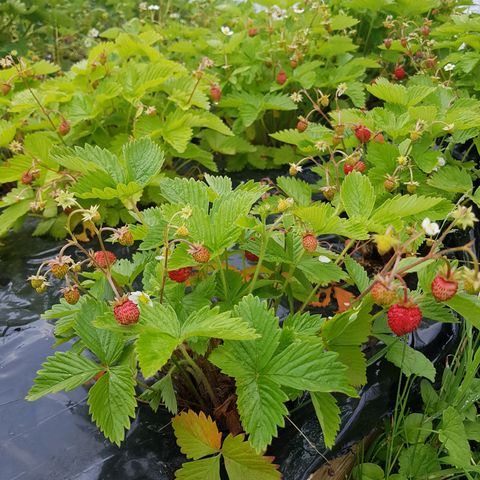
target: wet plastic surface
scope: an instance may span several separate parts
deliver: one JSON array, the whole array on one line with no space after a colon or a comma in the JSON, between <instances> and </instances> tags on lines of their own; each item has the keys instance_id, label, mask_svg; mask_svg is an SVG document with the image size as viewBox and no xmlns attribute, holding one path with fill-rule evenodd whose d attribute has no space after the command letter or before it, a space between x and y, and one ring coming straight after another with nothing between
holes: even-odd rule
<instances>
[{"instance_id":1,"label":"wet plastic surface","mask_svg":"<svg viewBox=\"0 0 480 480\"><path fill-rule=\"evenodd\" d=\"M174 478L174 472L184 460L175 442L168 412L159 411L156 415L148 408L141 406L126 440L119 448L106 441L90 419L86 402L87 387L46 397L34 402L27 402L24 398L32 383L36 372L47 356L52 354L53 326L39 317L41 313L58 301L58 296L51 291L42 297L35 294L25 279L35 273L40 263L57 253L60 243L51 240L30 237L31 228L26 228L20 233L10 235L0 249L0 298L2 309L0 318L0 480L169 480ZM376 422L389 413L394 400L394 389L399 371L386 361L381 361L368 369L369 382L359 399L342 399L343 422L336 449L327 453L323 445L322 434L311 405L300 408L291 417L294 422L323 455L331 456L341 451L370 431ZM306 480L324 461L299 432L288 423L268 453L274 455L286 480ZM457 326L436 324L417 333L414 338L415 343L425 353L441 359L455 344Z\"/></svg>"}]
</instances>

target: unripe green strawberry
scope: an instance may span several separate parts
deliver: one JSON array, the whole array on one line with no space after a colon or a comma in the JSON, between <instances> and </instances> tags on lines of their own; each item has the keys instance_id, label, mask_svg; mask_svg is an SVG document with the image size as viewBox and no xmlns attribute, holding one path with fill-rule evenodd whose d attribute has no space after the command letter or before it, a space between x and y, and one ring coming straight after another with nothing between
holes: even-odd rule
<instances>
[{"instance_id":1,"label":"unripe green strawberry","mask_svg":"<svg viewBox=\"0 0 480 480\"><path fill-rule=\"evenodd\" d=\"M63 279L66 275L69 270L69 267L72 261L70 256L59 256L49 261L49 265L50 271L53 276L58 279Z\"/></svg>"},{"instance_id":2,"label":"unripe green strawberry","mask_svg":"<svg viewBox=\"0 0 480 480\"><path fill-rule=\"evenodd\" d=\"M318 241L316 237L316 236L311 233L305 233L302 239L302 243L305 250L306 251L312 253L316 251L318 245Z\"/></svg>"},{"instance_id":3,"label":"unripe green strawberry","mask_svg":"<svg viewBox=\"0 0 480 480\"><path fill-rule=\"evenodd\" d=\"M73 305L74 305L79 301L80 297L80 292L77 286L73 286L67 287L62 291L64 299L65 299L68 304Z\"/></svg>"},{"instance_id":4,"label":"unripe green strawberry","mask_svg":"<svg viewBox=\"0 0 480 480\"><path fill-rule=\"evenodd\" d=\"M46 277L43 275L32 275L34 276L30 276L28 279L30 282L32 288L35 289L40 288L46 281Z\"/></svg>"},{"instance_id":5,"label":"unripe green strawberry","mask_svg":"<svg viewBox=\"0 0 480 480\"><path fill-rule=\"evenodd\" d=\"M396 299L396 294L395 290L388 288L381 282L377 282L371 289L371 294L374 301L377 305L384 306L388 306L392 304Z\"/></svg>"},{"instance_id":6,"label":"unripe green strawberry","mask_svg":"<svg viewBox=\"0 0 480 480\"><path fill-rule=\"evenodd\" d=\"M191 255L193 259L199 263L207 263L210 259L210 253L206 247L201 244L193 244L188 251Z\"/></svg>"}]
</instances>

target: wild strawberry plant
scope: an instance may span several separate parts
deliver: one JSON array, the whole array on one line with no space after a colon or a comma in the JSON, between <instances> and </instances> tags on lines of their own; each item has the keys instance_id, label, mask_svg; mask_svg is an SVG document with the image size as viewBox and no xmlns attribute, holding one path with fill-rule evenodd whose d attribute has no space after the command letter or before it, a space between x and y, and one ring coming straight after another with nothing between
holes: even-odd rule
<instances>
[{"instance_id":1,"label":"wild strawberry plant","mask_svg":"<svg viewBox=\"0 0 480 480\"><path fill-rule=\"evenodd\" d=\"M31 400L93 382L88 401L92 418L108 439L120 444L140 402L148 402L155 411L161 403L173 414L187 408L213 417L222 430L231 432L221 447L219 434L210 418L192 413L182 414L173 422L181 448L195 461L178 472L178 479L201 470L205 464L217 469L221 454L228 469L232 441L252 459L251 468L278 474L272 464L253 455L265 449L283 426L291 405L309 391L327 446L332 446L341 420L334 393L357 396L357 388L366 382L365 342L372 334L386 346L379 353L402 368L406 376L419 375L434 381L436 369L424 355L408 346L404 336L418 328L422 320L456 322L454 310L478 326L480 280L478 266L471 242L449 246L448 238L473 225L476 219L470 207L436 196L400 195L384 200L366 175L352 171L341 184L337 206L311 199L320 188L287 176L270 185L249 181L233 188L230 178L206 175L205 182L167 177L158 181L160 206L128 212L135 220L120 229L102 226L96 207L72 211L96 237L95 250L87 250L69 226L69 238L57 257L41 267L30 281L40 294L60 277L66 284L61 301L45 314L45 318L56 319L57 344L74 341L72 349L49 356L27 397ZM431 220L439 211L447 221L443 229ZM110 242L130 245L130 250L113 251ZM204 447L195 447L201 435Z\"/></svg>"}]
</instances>

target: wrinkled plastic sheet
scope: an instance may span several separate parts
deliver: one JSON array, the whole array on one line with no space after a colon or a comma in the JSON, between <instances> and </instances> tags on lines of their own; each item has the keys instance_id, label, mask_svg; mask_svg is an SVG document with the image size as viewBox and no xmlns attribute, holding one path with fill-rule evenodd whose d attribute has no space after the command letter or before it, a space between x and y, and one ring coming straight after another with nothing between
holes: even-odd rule
<instances>
[{"instance_id":1,"label":"wrinkled plastic sheet","mask_svg":"<svg viewBox=\"0 0 480 480\"><path fill-rule=\"evenodd\" d=\"M24 399L40 366L53 351L53 324L40 319L40 314L58 301L59 293L52 288L43 296L36 295L26 281L27 276L34 275L41 262L55 255L62 244L51 240L31 237L32 226L28 225L19 233L10 235L0 249L0 298L2 309L0 318L0 480L170 480L185 459L177 447L167 411L160 410L155 414L147 407L141 406L124 443L119 447L109 443L90 420L87 403L87 386L70 392L51 395L34 402L28 402ZM334 451L324 449L322 434L310 403L305 401L291 416L291 420L301 429L302 435L287 421L268 453L274 455L286 480L304 480L324 462L323 456L332 457L366 435L392 408L398 372L391 364L383 360L371 366L368 371L368 383L357 400L339 396L342 413L342 426ZM414 344L438 363L453 349L458 333L458 325L433 324L416 333L413 338ZM69 348L63 344L58 350Z\"/></svg>"}]
</instances>

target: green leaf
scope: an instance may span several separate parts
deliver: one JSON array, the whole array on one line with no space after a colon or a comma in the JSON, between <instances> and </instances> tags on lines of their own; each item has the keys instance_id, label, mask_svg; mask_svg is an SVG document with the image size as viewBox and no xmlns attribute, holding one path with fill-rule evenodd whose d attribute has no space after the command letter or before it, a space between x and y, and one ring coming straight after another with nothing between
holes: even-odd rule
<instances>
[{"instance_id":1,"label":"green leaf","mask_svg":"<svg viewBox=\"0 0 480 480\"><path fill-rule=\"evenodd\" d=\"M15 138L16 128L14 124L5 120L0 120L0 147L5 147Z\"/></svg>"},{"instance_id":2,"label":"green leaf","mask_svg":"<svg viewBox=\"0 0 480 480\"><path fill-rule=\"evenodd\" d=\"M62 390L69 391L81 385L91 379L102 370L101 366L79 354L68 352L56 352L54 356L48 357L47 361L42 365L42 369L38 372L33 385L25 399L32 401L49 394L58 392Z\"/></svg>"},{"instance_id":3,"label":"green leaf","mask_svg":"<svg viewBox=\"0 0 480 480\"><path fill-rule=\"evenodd\" d=\"M244 435L238 435L234 437L230 433L225 439L222 448L226 471L230 480L242 480L246 479L265 480L275 480L281 478L281 474L276 465L271 463L273 457L265 457L257 454L247 441L244 441Z\"/></svg>"},{"instance_id":4,"label":"green leaf","mask_svg":"<svg viewBox=\"0 0 480 480\"><path fill-rule=\"evenodd\" d=\"M174 415L178 413L178 407L175 393L171 377L171 375L167 375L153 384L150 388L145 390L140 397L142 400L147 401L154 412L156 412L162 401L168 410L168 411Z\"/></svg>"},{"instance_id":5,"label":"green leaf","mask_svg":"<svg viewBox=\"0 0 480 480\"><path fill-rule=\"evenodd\" d=\"M478 297L464 293L459 293L451 299L445 303L454 310L462 316L478 330L480 327L480 300Z\"/></svg>"},{"instance_id":6,"label":"green leaf","mask_svg":"<svg viewBox=\"0 0 480 480\"><path fill-rule=\"evenodd\" d=\"M365 289L370 285L370 280L367 273L365 269L351 257L348 254L344 259L346 269L349 275L352 279L361 293Z\"/></svg>"},{"instance_id":7,"label":"green leaf","mask_svg":"<svg viewBox=\"0 0 480 480\"><path fill-rule=\"evenodd\" d=\"M441 469L440 463L438 459L437 453L433 446L428 444L417 444L402 450L399 458L400 474L404 475L407 478L415 479L416 478L428 478L428 474L432 474L440 471Z\"/></svg>"},{"instance_id":8,"label":"green leaf","mask_svg":"<svg viewBox=\"0 0 480 480\"><path fill-rule=\"evenodd\" d=\"M311 392L310 394L317 418L320 424L324 437L324 443L327 448L332 448L334 444L337 433L340 427L341 418L340 417L340 410L334 397L330 393L324 392Z\"/></svg>"},{"instance_id":9,"label":"green leaf","mask_svg":"<svg viewBox=\"0 0 480 480\"><path fill-rule=\"evenodd\" d=\"M470 458L471 456L471 452L461 414L452 406L450 406L443 411L442 420L439 430L439 438L442 443L449 453L448 461L460 468L468 468L471 464Z\"/></svg>"},{"instance_id":10,"label":"green leaf","mask_svg":"<svg viewBox=\"0 0 480 480\"><path fill-rule=\"evenodd\" d=\"M129 143L123 147L123 154L126 163L127 177L127 182L133 181L142 186L146 185L155 175L159 173L164 161L164 155L161 149L149 138L143 138Z\"/></svg>"},{"instance_id":11,"label":"green leaf","mask_svg":"<svg viewBox=\"0 0 480 480\"><path fill-rule=\"evenodd\" d=\"M28 198L19 202L9 206L3 210L0 216L0 237L6 234L13 226L17 221L20 218L24 215L29 212L32 199Z\"/></svg>"},{"instance_id":12,"label":"green leaf","mask_svg":"<svg viewBox=\"0 0 480 480\"><path fill-rule=\"evenodd\" d=\"M208 209L209 204L208 195L208 188L204 183L196 181L193 179L180 178L178 177L173 179L165 178L160 181L161 195L172 203L180 205L188 205L192 207L196 207L206 212Z\"/></svg>"},{"instance_id":13,"label":"green leaf","mask_svg":"<svg viewBox=\"0 0 480 480\"><path fill-rule=\"evenodd\" d=\"M337 265L333 262L327 263L320 262L317 257L305 257L298 263L297 268L303 272L304 272L309 281L322 285L328 285L334 282L339 282L347 277L346 273Z\"/></svg>"},{"instance_id":14,"label":"green leaf","mask_svg":"<svg viewBox=\"0 0 480 480\"><path fill-rule=\"evenodd\" d=\"M430 360L425 355L403 343L401 340L385 335L377 334L376 336L385 343L388 347L386 358L400 369L407 376L415 375L427 378L428 379L433 382L435 381L436 371L434 366Z\"/></svg>"},{"instance_id":15,"label":"green leaf","mask_svg":"<svg viewBox=\"0 0 480 480\"><path fill-rule=\"evenodd\" d=\"M122 442L125 436L125 429L129 430L130 424L130 418L135 418L135 409L136 405L135 394L135 382L134 373L129 365L117 365L119 366L110 367L89 391L88 400L89 410L93 420L106 437L112 442L118 445Z\"/></svg>"},{"instance_id":16,"label":"green leaf","mask_svg":"<svg viewBox=\"0 0 480 480\"><path fill-rule=\"evenodd\" d=\"M375 464L371 463L362 463L355 466L352 471L353 479L356 480L384 480L384 474L383 469L379 466Z\"/></svg>"},{"instance_id":17,"label":"green leaf","mask_svg":"<svg viewBox=\"0 0 480 480\"><path fill-rule=\"evenodd\" d=\"M220 455L214 456L184 463L181 468L175 472L175 480L221 480L220 473Z\"/></svg>"},{"instance_id":18,"label":"green leaf","mask_svg":"<svg viewBox=\"0 0 480 480\"><path fill-rule=\"evenodd\" d=\"M101 361L108 365L116 361L123 351L124 342L123 336L109 331L96 328L92 323L94 319L104 313L105 309L95 300L88 299L82 303L79 311L75 316L75 330L84 343L86 347L90 349Z\"/></svg>"},{"instance_id":19,"label":"green leaf","mask_svg":"<svg viewBox=\"0 0 480 480\"><path fill-rule=\"evenodd\" d=\"M431 434L433 427L432 421L423 414L419 413L412 413L405 417L403 427L403 431L402 433L405 440L408 444L423 444L426 440Z\"/></svg>"},{"instance_id":20,"label":"green leaf","mask_svg":"<svg viewBox=\"0 0 480 480\"><path fill-rule=\"evenodd\" d=\"M312 188L310 185L303 181L293 177L279 177L277 180L277 184L280 189L284 191L287 196L293 198L296 205L302 206L306 206L310 204L312 195Z\"/></svg>"},{"instance_id":21,"label":"green leaf","mask_svg":"<svg viewBox=\"0 0 480 480\"><path fill-rule=\"evenodd\" d=\"M363 175L359 172L351 172L344 180L341 187L340 196L344 207L349 217L352 218L363 217L368 218L372 212L375 202L375 194L374 189L368 177Z\"/></svg>"},{"instance_id":22,"label":"green leaf","mask_svg":"<svg viewBox=\"0 0 480 480\"><path fill-rule=\"evenodd\" d=\"M145 377L151 377L167 363L174 351L180 343L179 339L168 334L160 331L154 328L145 328L139 336L136 342L136 349L141 371Z\"/></svg>"},{"instance_id":23,"label":"green leaf","mask_svg":"<svg viewBox=\"0 0 480 480\"><path fill-rule=\"evenodd\" d=\"M195 460L205 456L217 453L221 447L221 441L222 435L214 421L203 413L197 414L191 410L187 412L183 412L173 418L172 423L177 441L182 453L183 453L189 458Z\"/></svg>"},{"instance_id":24,"label":"green leaf","mask_svg":"<svg viewBox=\"0 0 480 480\"><path fill-rule=\"evenodd\" d=\"M447 192L458 193L465 193L470 192L473 188L473 184L471 174L465 169L451 165L446 165L433 174L427 181L430 186Z\"/></svg>"}]
</instances>

